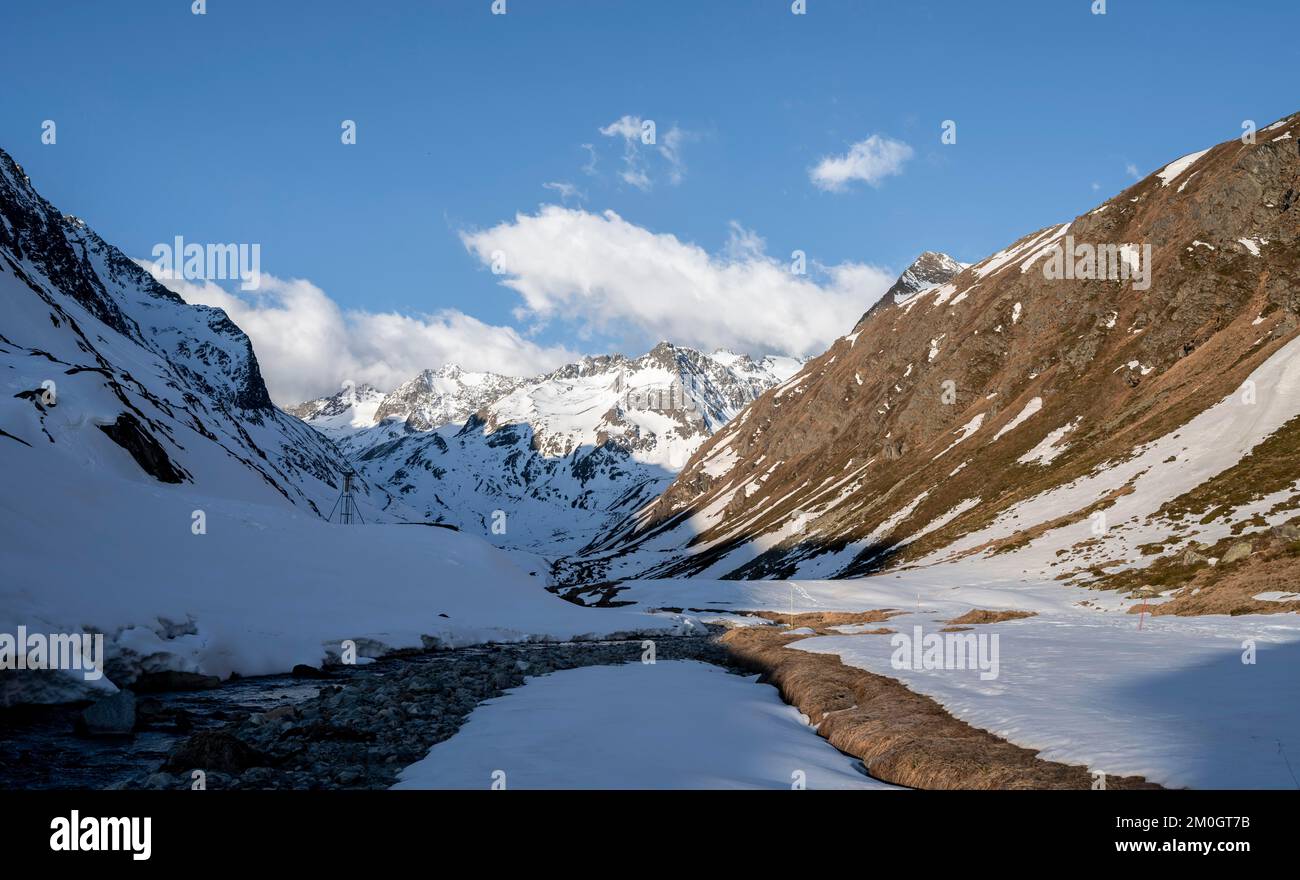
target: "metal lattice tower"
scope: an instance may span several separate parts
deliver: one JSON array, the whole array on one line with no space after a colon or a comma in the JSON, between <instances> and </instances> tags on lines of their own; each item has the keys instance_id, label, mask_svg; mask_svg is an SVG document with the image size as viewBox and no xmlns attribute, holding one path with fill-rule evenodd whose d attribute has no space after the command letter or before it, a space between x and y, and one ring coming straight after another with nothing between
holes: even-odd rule
<instances>
[{"instance_id":1,"label":"metal lattice tower","mask_svg":"<svg viewBox=\"0 0 1300 880\"><path fill-rule=\"evenodd\" d=\"M335 511L339 512L339 523L344 524L352 524L354 519L364 525L363 519L353 497L353 478L357 475L354 470L349 469L343 473L343 485L340 496L326 520L332 522Z\"/></svg>"}]
</instances>

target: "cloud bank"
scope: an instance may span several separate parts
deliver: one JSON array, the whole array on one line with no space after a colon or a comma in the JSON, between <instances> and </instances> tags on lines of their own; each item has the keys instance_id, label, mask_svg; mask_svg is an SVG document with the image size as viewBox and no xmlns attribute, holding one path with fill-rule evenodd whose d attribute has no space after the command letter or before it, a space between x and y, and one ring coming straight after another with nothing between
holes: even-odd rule
<instances>
[{"instance_id":1,"label":"cloud bank","mask_svg":"<svg viewBox=\"0 0 1300 880\"><path fill-rule=\"evenodd\" d=\"M343 309L317 286L303 279L282 279L263 273L257 294L234 294L214 283L173 279L144 259L139 263L159 281L191 303L220 307L250 337L272 399L284 407L337 391L345 381L366 382L387 391L425 369L453 362L467 369L526 376L544 372L576 359L577 355L564 347L541 347L510 327L489 325L460 311L447 309L419 317Z\"/></svg>"},{"instance_id":2,"label":"cloud bank","mask_svg":"<svg viewBox=\"0 0 1300 880\"><path fill-rule=\"evenodd\" d=\"M638 333L647 344L662 339L707 350L723 347L754 353L817 354L852 327L864 310L877 300L895 279L888 271L856 262L824 267L809 264L807 276L791 272L791 262L767 256L763 239L733 223L731 239L721 254L713 255L670 234L650 232L609 211L599 214L547 204L535 214L523 214L485 230L460 233L465 247L485 266L502 268L502 283L522 297L515 317L541 324L554 320L576 322L583 333Z\"/></svg>"}]
</instances>

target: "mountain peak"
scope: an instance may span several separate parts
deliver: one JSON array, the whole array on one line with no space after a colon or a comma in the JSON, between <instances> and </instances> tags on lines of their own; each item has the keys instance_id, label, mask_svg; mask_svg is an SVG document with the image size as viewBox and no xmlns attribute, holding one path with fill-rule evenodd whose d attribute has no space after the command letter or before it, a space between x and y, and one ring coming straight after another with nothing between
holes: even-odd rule
<instances>
[{"instance_id":1,"label":"mountain peak","mask_svg":"<svg viewBox=\"0 0 1300 880\"><path fill-rule=\"evenodd\" d=\"M945 253L927 250L921 253L897 279L881 298L867 309L854 327L860 327L870 314L891 305L899 305L907 302L920 293L948 282L968 266Z\"/></svg>"},{"instance_id":2,"label":"mountain peak","mask_svg":"<svg viewBox=\"0 0 1300 880\"><path fill-rule=\"evenodd\" d=\"M427 381L436 378L457 378L462 374L463 370L459 365L453 362L447 362L436 368L426 368L420 371L414 379Z\"/></svg>"},{"instance_id":3,"label":"mountain peak","mask_svg":"<svg viewBox=\"0 0 1300 880\"><path fill-rule=\"evenodd\" d=\"M906 301L919 292L947 282L957 275L966 266L945 253L933 251L925 251L916 258L886 293L884 300L899 303Z\"/></svg>"}]
</instances>

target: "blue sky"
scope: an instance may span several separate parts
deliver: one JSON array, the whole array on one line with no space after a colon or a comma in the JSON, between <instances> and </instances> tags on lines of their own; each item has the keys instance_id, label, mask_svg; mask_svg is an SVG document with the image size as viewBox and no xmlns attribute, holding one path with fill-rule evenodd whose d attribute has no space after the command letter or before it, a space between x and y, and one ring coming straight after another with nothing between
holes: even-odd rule
<instances>
[{"instance_id":1,"label":"blue sky","mask_svg":"<svg viewBox=\"0 0 1300 880\"><path fill-rule=\"evenodd\" d=\"M260 243L262 270L282 279L306 279L346 314L467 315L526 352L523 364L609 349L637 352L664 332L756 350L779 350L783 339L762 328L734 334L724 324L750 320L745 308L706 317L709 284L683 274L682 285L702 284L699 320L691 324L692 301L666 296L677 317L653 313L665 277L620 263L591 270L580 262L647 245L659 268L676 260L669 234L710 254L720 272L727 260L787 259L800 248L815 266L865 265L881 271L838 286L816 328L796 342L812 354L828 315L861 311L853 301L927 248L976 261L1033 229L1077 215L1179 155L1238 135L1244 118L1264 124L1296 110L1297 48L1276 35L1295 32L1300 16L1295 2L1109 0L1106 15L1091 15L1090 0L895 3L807 0L807 15L791 15L789 0L590 0L507 0L507 15L493 16L489 1L208 0L206 16L192 15L189 0L5 0L0 140L49 199L137 258L171 238ZM816 185L809 169L874 135L911 148L897 174L828 191ZM542 278L493 275L463 237L508 226L483 242L536 247L566 269L528 263ZM632 144L636 166L626 165L624 140L599 131L626 116L655 120L657 145ZM789 323L782 292L760 277L754 306ZM426 359L416 334L397 370L448 354L435 333ZM570 255L565 236L610 233L618 242ZM374 326L348 369L383 381L361 363L383 336ZM571 213L533 224L542 204L564 204ZM294 357L290 346L277 353L251 330L263 360ZM486 344L480 366L517 361ZM339 143L343 119L357 121L357 144ZM565 292L584 283L626 287L613 293ZM59 125L56 145L39 142L46 118ZM619 176L631 167L648 174L648 190ZM941 123L957 122L957 144L941 144ZM302 377L280 383L279 397L303 390ZM659 149L676 128L676 164ZM572 184L580 193L564 199L547 182ZM534 291L528 305L503 279ZM609 229L608 209L631 228ZM813 284L836 284L814 270Z\"/></svg>"}]
</instances>

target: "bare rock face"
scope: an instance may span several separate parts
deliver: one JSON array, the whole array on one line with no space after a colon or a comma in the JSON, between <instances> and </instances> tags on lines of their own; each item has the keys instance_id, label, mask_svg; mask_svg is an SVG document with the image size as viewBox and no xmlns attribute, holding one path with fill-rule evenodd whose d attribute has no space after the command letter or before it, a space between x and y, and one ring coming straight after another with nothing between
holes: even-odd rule
<instances>
[{"instance_id":1,"label":"bare rock face","mask_svg":"<svg viewBox=\"0 0 1300 880\"><path fill-rule=\"evenodd\" d=\"M1255 145L1233 140L1176 161L1071 222L1041 228L978 263L963 267L941 254L924 254L858 325L788 381L767 392L700 447L663 495L593 543L563 577L583 580L691 575L708 569L711 577L845 577L880 571L957 544L964 555L1012 551L1042 532L1070 523L1086 519L1132 491L1139 474L1052 518L1032 513L998 533L1022 532L976 548L959 542L1028 500L1133 458L1158 438L1172 438L1191 420L1236 392L1247 377L1296 336L1300 323L1300 118L1297 114L1262 130ZM1216 446L1191 436L1150 468L1178 469ZM1270 483L1269 455L1242 458L1251 472L1237 486ZM1071 541L1061 545L1064 570L1098 562ZM1271 400L1275 422L1300 413L1300 399ZM1206 512L1211 502L1193 499Z\"/></svg>"}]
</instances>

